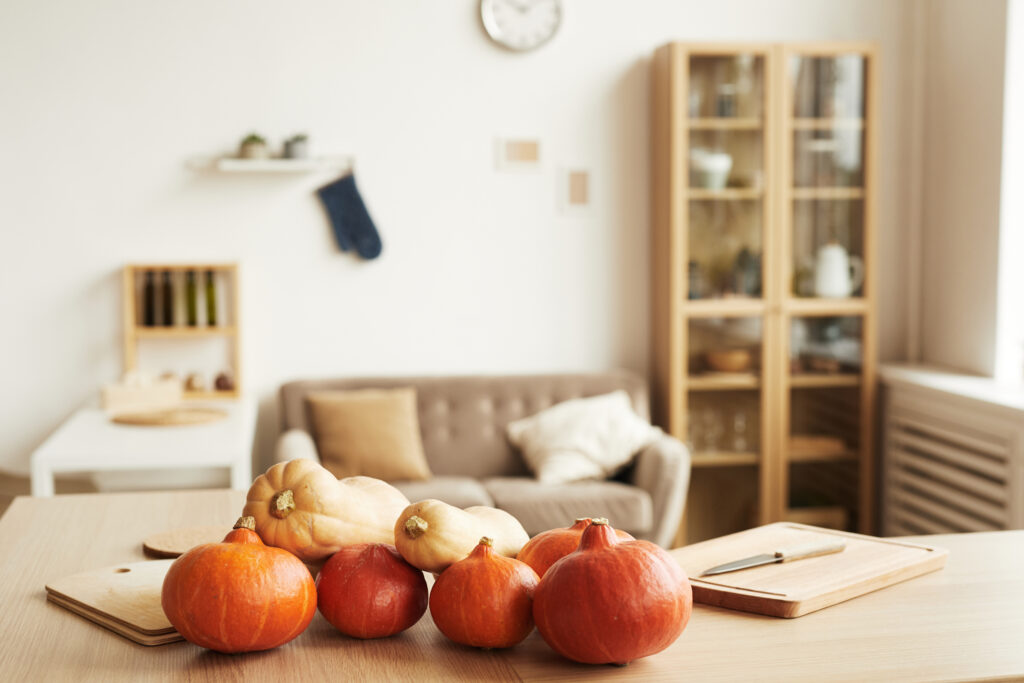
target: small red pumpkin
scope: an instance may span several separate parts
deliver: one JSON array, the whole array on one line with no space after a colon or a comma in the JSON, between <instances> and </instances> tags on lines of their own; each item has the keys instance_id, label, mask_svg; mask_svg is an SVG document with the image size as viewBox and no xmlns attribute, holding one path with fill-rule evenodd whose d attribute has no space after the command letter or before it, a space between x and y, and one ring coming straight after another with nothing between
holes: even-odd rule
<instances>
[{"instance_id":1,"label":"small red pumpkin","mask_svg":"<svg viewBox=\"0 0 1024 683\"><path fill-rule=\"evenodd\" d=\"M330 557L316 578L319 611L331 624L348 636L364 639L386 637L400 632L414 625L426 611L428 599L427 585L423 572L409 565L399 554L394 546L381 543L364 543L344 547Z\"/></svg>"},{"instance_id":2,"label":"small red pumpkin","mask_svg":"<svg viewBox=\"0 0 1024 683\"><path fill-rule=\"evenodd\" d=\"M312 576L301 560L285 550L265 546L255 530L253 517L242 517L221 543L199 545L180 556L170 567L162 585L161 603L168 620L185 639L199 646L225 653L237 653L271 649L292 640L306 629L316 612L316 589Z\"/></svg>"},{"instance_id":3,"label":"small red pumpkin","mask_svg":"<svg viewBox=\"0 0 1024 683\"><path fill-rule=\"evenodd\" d=\"M583 532L591 524L592 518L576 518L574 525L567 528L554 529L540 533L532 538L520 551L516 558L532 567L540 577L544 576L549 567L561 558L577 549ZM615 530L616 535L622 540L636 540L629 533L619 530Z\"/></svg>"},{"instance_id":4,"label":"small red pumpkin","mask_svg":"<svg viewBox=\"0 0 1024 683\"><path fill-rule=\"evenodd\" d=\"M481 648L501 648L510 647L522 641L533 630L532 601L539 577L528 565L494 552L491 539L485 536L467 557L451 565L436 579L429 600L431 616L441 632L454 642Z\"/></svg>"},{"instance_id":5,"label":"small red pumpkin","mask_svg":"<svg viewBox=\"0 0 1024 683\"><path fill-rule=\"evenodd\" d=\"M621 664L662 651L674 642L684 630L692 612L692 590L687 577L676 561L661 547L646 541L620 541L605 519L595 519L583 532L579 548L552 565L539 583L534 599L534 615L540 635L559 654L574 661L597 664L608 663Z\"/></svg>"}]
</instances>

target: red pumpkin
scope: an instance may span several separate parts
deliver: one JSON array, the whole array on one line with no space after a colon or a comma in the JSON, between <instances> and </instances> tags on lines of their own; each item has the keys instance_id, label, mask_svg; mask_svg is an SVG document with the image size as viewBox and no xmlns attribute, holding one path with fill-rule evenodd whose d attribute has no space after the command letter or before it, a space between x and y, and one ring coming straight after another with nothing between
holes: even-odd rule
<instances>
[{"instance_id":1,"label":"red pumpkin","mask_svg":"<svg viewBox=\"0 0 1024 683\"><path fill-rule=\"evenodd\" d=\"M428 591L423 572L409 565L399 554L393 545L378 543L364 543L343 547L328 560L316 579L319 611L329 622L346 635L363 639L384 637L396 634L414 625L427 609Z\"/></svg>"},{"instance_id":2,"label":"red pumpkin","mask_svg":"<svg viewBox=\"0 0 1024 683\"><path fill-rule=\"evenodd\" d=\"M242 517L222 543L204 544L187 551L172 564L163 582L161 603L168 620L185 639L202 647L225 653L236 653L271 649L292 640L306 629L316 612L316 587L308 569L297 557L284 550L265 546L255 531L253 517Z\"/></svg>"},{"instance_id":3,"label":"red pumpkin","mask_svg":"<svg viewBox=\"0 0 1024 683\"><path fill-rule=\"evenodd\" d=\"M510 647L522 641L533 630L532 601L539 577L528 565L493 552L491 539L484 537L467 557L451 565L437 578L430 594L429 605L432 618L443 634L457 643L484 648L499 648Z\"/></svg>"},{"instance_id":4,"label":"red pumpkin","mask_svg":"<svg viewBox=\"0 0 1024 683\"><path fill-rule=\"evenodd\" d=\"M579 548L552 565L539 583L534 599L534 615L540 635L556 652L569 659L584 663L608 663L621 664L662 651L677 639L687 625L692 609L692 591L687 577L676 561L660 547L647 541L620 541L605 519L596 519L583 532Z\"/></svg>"},{"instance_id":5,"label":"red pumpkin","mask_svg":"<svg viewBox=\"0 0 1024 683\"><path fill-rule=\"evenodd\" d=\"M540 533L534 537L521 549L516 558L532 567L540 577L544 576L549 567L561 558L577 549L583 532L592 522L591 518L578 518L573 525L567 528L554 529ZM624 531L616 530L616 534L620 540L635 540L633 536Z\"/></svg>"}]
</instances>

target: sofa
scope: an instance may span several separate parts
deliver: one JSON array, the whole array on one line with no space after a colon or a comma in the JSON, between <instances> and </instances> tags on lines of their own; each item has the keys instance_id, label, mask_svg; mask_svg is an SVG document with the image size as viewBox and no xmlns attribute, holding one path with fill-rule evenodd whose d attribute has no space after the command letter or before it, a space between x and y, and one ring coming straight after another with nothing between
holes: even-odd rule
<instances>
[{"instance_id":1,"label":"sofa","mask_svg":"<svg viewBox=\"0 0 1024 683\"><path fill-rule=\"evenodd\" d=\"M476 376L316 379L287 382L280 388L281 432L275 455L277 462L300 458L319 459L307 397L310 392L375 388L413 387L416 391L416 406L424 451L433 476L425 481L390 481L412 501L435 498L459 507L486 505L501 508L518 518L530 536L548 529L568 526L578 517L607 517L615 527L668 548L672 544L680 523L690 476L690 455L683 443L665 434L636 455L632 463L609 480L542 485L529 473L521 456L505 437L507 423L534 414L560 402L625 389L637 414L649 420L649 392L645 379L626 370L600 373L514 376Z\"/></svg>"}]
</instances>

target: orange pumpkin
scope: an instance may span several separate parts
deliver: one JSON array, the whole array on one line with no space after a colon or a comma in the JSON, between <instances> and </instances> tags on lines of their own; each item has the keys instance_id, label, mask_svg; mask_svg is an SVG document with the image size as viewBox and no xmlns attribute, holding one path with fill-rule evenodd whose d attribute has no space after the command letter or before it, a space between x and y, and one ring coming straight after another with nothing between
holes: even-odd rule
<instances>
[{"instance_id":1,"label":"orange pumpkin","mask_svg":"<svg viewBox=\"0 0 1024 683\"><path fill-rule=\"evenodd\" d=\"M661 547L646 541L620 541L605 519L595 519L583 532L578 550L564 557L551 566L538 585L534 602L534 617L541 636L558 654L578 662L623 664L664 650L676 640L687 625L692 609L692 590L687 577L676 561Z\"/></svg>"},{"instance_id":2,"label":"orange pumpkin","mask_svg":"<svg viewBox=\"0 0 1024 683\"><path fill-rule=\"evenodd\" d=\"M287 643L306 629L316 612L316 587L308 569L299 559L287 551L266 546L255 531L253 517L242 517L221 543L204 544L191 549L176 560L169 569L162 586L161 604L169 621L185 639L199 646L225 653L234 653L265 650Z\"/></svg>"},{"instance_id":3,"label":"orange pumpkin","mask_svg":"<svg viewBox=\"0 0 1024 683\"><path fill-rule=\"evenodd\" d=\"M522 548L516 558L532 567L540 577L544 576L549 567L558 560L577 549L583 532L592 522L591 518L576 518L574 525L567 528L554 529L537 534ZM616 534L620 540L635 540L628 532L616 530Z\"/></svg>"},{"instance_id":4,"label":"orange pumpkin","mask_svg":"<svg viewBox=\"0 0 1024 683\"><path fill-rule=\"evenodd\" d=\"M510 647L522 641L533 629L532 600L539 578L528 565L494 552L490 538L484 537L467 557L451 565L437 578L430 594L429 605L432 618L441 632L450 639L461 644L485 648L499 648Z\"/></svg>"},{"instance_id":5,"label":"orange pumpkin","mask_svg":"<svg viewBox=\"0 0 1024 683\"><path fill-rule=\"evenodd\" d=\"M407 629L418 621L427 609L428 591L423 573L406 562L392 545L375 543L346 546L332 556L317 576L318 609L329 622L346 635L362 639L386 637Z\"/></svg>"}]
</instances>

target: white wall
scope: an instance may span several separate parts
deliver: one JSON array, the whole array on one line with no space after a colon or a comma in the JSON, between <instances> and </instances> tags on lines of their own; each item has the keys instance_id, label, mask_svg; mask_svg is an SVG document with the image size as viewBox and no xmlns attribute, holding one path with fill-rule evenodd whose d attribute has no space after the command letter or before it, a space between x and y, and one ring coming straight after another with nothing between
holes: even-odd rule
<instances>
[{"instance_id":1,"label":"white wall","mask_svg":"<svg viewBox=\"0 0 1024 683\"><path fill-rule=\"evenodd\" d=\"M655 47L670 40L878 40L882 47L880 200L881 346L883 359L901 355L905 335L906 188L913 169L902 134L908 124L906 3L889 0L643 0L565 0L566 24L553 42L536 53L515 56L490 45L479 26L476 0L293 0L180 0L169 2L5 0L0 6L0 259L0 381L0 467L23 472L30 452L58 423L120 371L118 269L127 261L212 259L241 261L244 269L245 381L261 397L261 456L276 428L273 391L282 381L299 376L597 369L616 366L646 369L648 341L647 59ZM310 192L328 177L217 177L188 171L187 157L226 150L251 129L279 138L298 130L308 131L318 152L355 154L359 185L384 238L384 256L364 264L335 250L322 212ZM544 170L536 175L495 173L491 149L498 134L537 135L543 142ZM593 172L595 205L581 217L557 213L554 168L582 164Z\"/></svg>"},{"instance_id":2,"label":"white wall","mask_svg":"<svg viewBox=\"0 0 1024 683\"><path fill-rule=\"evenodd\" d=\"M1004 67L1006 44L1006 0L927 0L926 24L925 144L923 158L922 305L922 361L992 376L995 363L1000 204Z\"/></svg>"}]
</instances>

